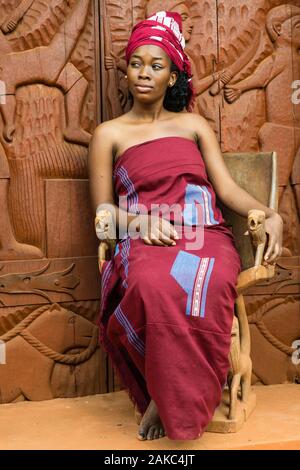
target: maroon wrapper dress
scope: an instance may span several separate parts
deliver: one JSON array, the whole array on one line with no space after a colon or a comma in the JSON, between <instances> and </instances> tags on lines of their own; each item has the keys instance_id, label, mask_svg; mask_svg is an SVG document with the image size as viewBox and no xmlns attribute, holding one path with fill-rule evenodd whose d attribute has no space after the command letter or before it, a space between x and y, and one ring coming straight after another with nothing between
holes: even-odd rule
<instances>
[{"instance_id":1,"label":"maroon wrapper dress","mask_svg":"<svg viewBox=\"0 0 300 470\"><path fill-rule=\"evenodd\" d=\"M230 229L226 226L220 210L217 206L215 193L208 179L202 155L196 143L188 138L171 136L153 139L128 148L115 162L113 174L116 203L128 212L160 215L173 223L179 235L175 246L162 246L146 245L141 238L124 233L117 244L113 258L104 262L101 276L100 341L113 363L124 387L139 411L143 414L152 397L156 403L168 438L176 440L190 440L201 436L211 419L216 408L220 402L229 367L229 355L234 308L234 302L237 296L236 283L242 265ZM181 208L181 213L167 211L174 205ZM162 208L160 212L153 210L153 204Z\"/></svg>"}]
</instances>

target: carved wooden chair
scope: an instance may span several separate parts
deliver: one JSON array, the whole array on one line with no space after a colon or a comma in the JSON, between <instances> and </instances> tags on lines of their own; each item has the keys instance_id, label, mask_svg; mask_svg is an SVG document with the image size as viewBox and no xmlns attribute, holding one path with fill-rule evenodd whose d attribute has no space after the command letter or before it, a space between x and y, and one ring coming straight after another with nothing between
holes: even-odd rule
<instances>
[{"instance_id":1,"label":"carved wooden chair","mask_svg":"<svg viewBox=\"0 0 300 470\"><path fill-rule=\"evenodd\" d=\"M212 420L208 426L207 431L225 433L238 431L256 406L256 398L251 388L252 363L250 357L250 334L243 294L247 288L274 276L275 266L262 266L263 257L267 241L264 224L265 220L264 212L255 210L249 211L248 219L237 215L219 202L226 223L231 227L242 262L242 270L238 278L237 287L238 296L235 302L235 314L232 329L230 355L229 353L230 367L226 386L223 391L222 402L216 410ZM223 153L225 162L234 180L244 189L265 205L277 211L277 156L275 151L260 153ZM105 260L110 259L115 250L117 240L109 238L111 220L109 211L103 210L98 212L95 221L95 226L104 236L99 245L99 266L100 274Z\"/></svg>"}]
</instances>

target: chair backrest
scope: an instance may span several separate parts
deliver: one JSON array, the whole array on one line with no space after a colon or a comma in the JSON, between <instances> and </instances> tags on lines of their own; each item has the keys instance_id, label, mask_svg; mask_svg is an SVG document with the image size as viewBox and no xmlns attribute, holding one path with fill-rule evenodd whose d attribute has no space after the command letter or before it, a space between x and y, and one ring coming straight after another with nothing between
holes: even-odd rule
<instances>
[{"instance_id":1,"label":"chair backrest","mask_svg":"<svg viewBox=\"0 0 300 470\"><path fill-rule=\"evenodd\" d=\"M277 157L276 152L260 152L256 153L223 153L224 160L233 178L239 186L245 190L263 204L275 210L278 210L277 191ZM231 228L235 238L237 248L241 257L243 270L250 268L254 265L254 259L253 252L249 236L243 235L247 230L247 219L238 215L218 201L220 207L226 222Z\"/></svg>"}]
</instances>

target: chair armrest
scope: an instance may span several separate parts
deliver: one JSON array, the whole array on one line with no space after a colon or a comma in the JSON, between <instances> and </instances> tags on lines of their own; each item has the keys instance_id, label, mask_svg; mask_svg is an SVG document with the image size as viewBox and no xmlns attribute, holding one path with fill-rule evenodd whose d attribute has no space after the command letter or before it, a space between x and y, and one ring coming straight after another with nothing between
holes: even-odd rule
<instances>
[{"instance_id":1,"label":"chair armrest","mask_svg":"<svg viewBox=\"0 0 300 470\"><path fill-rule=\"evenodd\" d=\"M236 288L239 295L246 289L251 286L256 284L260 281L270 279L274 276L275 272L275 266L271 265L265 266L261 265L259 266L255 266L246 270L241 272L238 277Z\"/></svg>"},{"instance_id":2,"label":"chair armrest","mask_svg":"<svg viewBox=\"0 0 300 470\"><path fill-rule=\"evenodd\" d=\"M95 219L95 228L97 236L100 239L100 243L98 251L99 267L100 273L102 272L102 268L105 261L111 259L115 250L117 242L116 238L111 238L113 234L113 224L111 212L104 209L97 212Z\"/></svg>"},{"instance_id":3,"label":"chair armrest","mask_svg":"<svg viewBox=\"0 0 300 470\"><path fill-rule=\"evenodd\" d=\"M247 220L248 227L248 231L253 250L254 250L255 261L254 266L258 266L262 265L262 262L267 239L265 228L265 212L260 210L250 210L248 213L248 222Z\"/></svg>"}]
</instances>

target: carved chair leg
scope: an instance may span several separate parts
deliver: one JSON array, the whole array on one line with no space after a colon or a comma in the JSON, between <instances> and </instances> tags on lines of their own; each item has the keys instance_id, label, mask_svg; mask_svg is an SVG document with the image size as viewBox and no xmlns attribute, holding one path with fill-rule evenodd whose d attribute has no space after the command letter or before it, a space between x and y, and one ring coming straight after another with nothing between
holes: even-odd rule
<instances>
[{"instance_id":1,"label":"carved chair leg","mask_svg":"<svg viewBox=\"0 0 300 470\"><path fill-rule=\"evenodd\" d=\"M230 400L229 419L231 420L235 419L236 415L237 407L238 394L240 383L241 378L241 374L235 374L233 377L230 388Z\"/></svg>"},{"instance_id":2,"label":"carved chair leg","mask_svg":"<svg viewBox=\"0 0 300 470\"><path fill-rule=\"evenodd\" d=\"M250 395L251 383L252 362L250 358L249 357L249 363L246 370L241 379L241 398L243 402L247 402L249 398Z\"/></svg>"}]
</instances>

